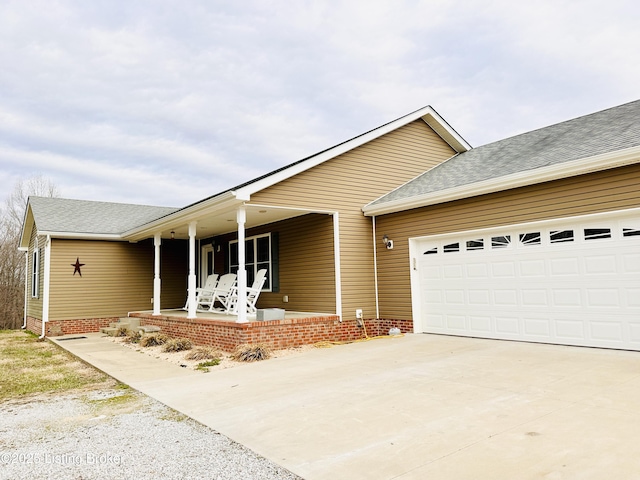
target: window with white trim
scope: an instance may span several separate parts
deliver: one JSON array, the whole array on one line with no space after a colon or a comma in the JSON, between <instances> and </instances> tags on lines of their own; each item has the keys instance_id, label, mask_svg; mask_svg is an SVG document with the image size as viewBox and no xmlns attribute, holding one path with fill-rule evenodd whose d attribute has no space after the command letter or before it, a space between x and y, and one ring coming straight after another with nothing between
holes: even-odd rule
<instances>
[{"instance_id":1,"label":"window with white trim","mask_svg":"<svg viewBox=\"0 0 640 480\"><path fill-rule=\"evenodd\" d=\"M272 237L270 232L266 234L245 238L245 265L247 273L247 286L251 286L259 269L267 269L266 279L262 291L272 291ZM237 273L239 268L238 261L238 240L229 242L229 269L230 273Z\"/></svg>"},{"instance_id":2,"label":"window with white trim","mask_svg":"<svg viewBox=\"0 0 640 480\"><path fill-rule=\"evenodd\" d=\"M38 247L32 253L32 276L31 274L32 289L31 293L33 298L38 298L39 294L39 273L40 267L39 263L40 257Z\"/></svg>"}]
</instances>

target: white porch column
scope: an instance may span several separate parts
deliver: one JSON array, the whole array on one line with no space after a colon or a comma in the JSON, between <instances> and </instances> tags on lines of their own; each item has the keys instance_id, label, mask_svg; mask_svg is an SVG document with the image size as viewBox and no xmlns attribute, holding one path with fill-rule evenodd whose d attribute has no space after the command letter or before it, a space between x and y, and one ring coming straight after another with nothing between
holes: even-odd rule
<instances>
[{"instance_id":1,"label":"white porch column","mask_svg":"<svg viewBox=\"0 0 640 480\"><path fill-rule=\"evenodd\" d=\"M340 321L342 321L342 301L341 278L340 242L339 219L339 213L335 212L333 215L334 237L334 251L335 273L335 281L336 291L335 295L336 303L336 315L340 316Z\"/></svg>"},{"instance_id":2,"label":"white porch column","mask_svg":"<svg viewBox=\"0 0 640 480\"><path fill-rule=\"evenodd\" d=\"M154 236L154 273L153 296L153 312L152 314L156 316L160 315L161 295L161 286L160 267L161 249L160 251L161 243L161 234L157 232Z\"/></svg>"},{"instance_id":3,"label":"white porch column","mask_svg":"<svg viewBox=\"0 0 640 480\"><path fill-rule=\"evenodd\" d=\"M244 206L240 206L237 211L238 237L238 262L237 285L237 322L247 322L246 288L247 286L246 278L245 251L245 234L246 210Z\"/></svg>"},{"instance_id":4,"label":"white porch column","mask_svg":"<svg viewBox=\"0 0 640 480\"><path fill-rule=\"evenodd\" d=\"M196 318L196 259L196 230L197 222L193 221L189 223L189 265L188 288L188 318Z\"/></svg>"}]
</instances>

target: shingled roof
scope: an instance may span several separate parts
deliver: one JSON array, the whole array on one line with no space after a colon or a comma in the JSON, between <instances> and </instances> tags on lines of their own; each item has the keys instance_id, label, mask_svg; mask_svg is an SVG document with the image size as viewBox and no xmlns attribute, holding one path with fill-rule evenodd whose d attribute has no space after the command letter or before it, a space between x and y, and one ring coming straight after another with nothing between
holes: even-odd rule
<instances>
[{"instance_id":1,"label":"shingled roof","mask_svg":"<svg viewBox=\"0 0 640 480\"><path fill-rule=\"evenodd\" d=\"M118 235L132 228L175 212L176 208L80 200L45 197L29 197L29 203L38 231L42 233L65 233L99 235Z\"/></svg>"},{"instance_id":2,"label":"shingled roof","mask_svg":"<svg viewBox=\"0 0 640 480\"><path fill-rule=\"evenodd\" d=\"M447 190L551 166L640 146L640 100L529 132L469 150L453 157L424 173L400 187L372 202L365 207L379 207L390 202L397 202L419 196L426 196Z\"/></svg>"}]
</instances>

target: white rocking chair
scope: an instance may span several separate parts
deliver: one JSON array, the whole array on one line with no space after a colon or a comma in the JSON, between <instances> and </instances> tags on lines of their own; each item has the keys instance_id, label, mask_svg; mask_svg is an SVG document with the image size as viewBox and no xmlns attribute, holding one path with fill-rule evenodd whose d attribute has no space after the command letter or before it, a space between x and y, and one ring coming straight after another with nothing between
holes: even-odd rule
<instances>
[{"instance_id":1,"label":"white rocking chair","mask_svg":"<svg viewBox=\"0 0 640 480\"><path fill-rule=\"evenodd\" d=\"M218 274L211 274L206 278L205 285L201 288L196 288L196 308L200 309L202 305L209 305L211 301L214 290L217 284L218 278ZM188 311L189 303L189 299L187 295L187 300L183 309Z\"/></svg>"},{"instance_id":2,"label":"white rocking chair","mask_svg":"<svg viewBox=\"0 0 640 480\"><path fill-rule=\"evenodd\" d=\"M253 284L246 289L246 294L247 314L256 314L257 310L256 305L258 298L266 280L267 269L260 269L256 274ZM233 290L228 309L227 308L227 313L233 314L237 314L238 304L237 285Z\"/></svg>"},{"instance_id":3,"label":"white rocking chair","mask_svg":"<svg viewBox=\"0 0 640 480\"><path fill-rule=\"evenodd\" d=\"M224 313L228 313L231 302L231 297L236 285L237 275L232 273L221 276L213 293L211 304L209 306L209 312L219 311L221 310L214 307L216 301L220 302L224 308Z\"/></svg>"}]
</instances>

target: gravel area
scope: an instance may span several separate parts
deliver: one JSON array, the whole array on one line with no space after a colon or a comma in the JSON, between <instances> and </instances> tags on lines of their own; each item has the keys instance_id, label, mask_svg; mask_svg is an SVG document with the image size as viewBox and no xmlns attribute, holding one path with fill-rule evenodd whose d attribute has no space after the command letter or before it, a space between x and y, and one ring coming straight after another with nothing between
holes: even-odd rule
<instances>
[{"instance_id":1,"label":"gravel area","mask_svg":"<svg viewBox=\"0 0 640 480\"><path fill-rule=\"evenodd\" d=\"M44 395L0 403L0 479L14 480L19 479L196 479L300 479L296 475L254 453L245 447L177 412L131 389L105 388L97 390L63 395Z\"/></svg>"}]
</instances>

